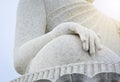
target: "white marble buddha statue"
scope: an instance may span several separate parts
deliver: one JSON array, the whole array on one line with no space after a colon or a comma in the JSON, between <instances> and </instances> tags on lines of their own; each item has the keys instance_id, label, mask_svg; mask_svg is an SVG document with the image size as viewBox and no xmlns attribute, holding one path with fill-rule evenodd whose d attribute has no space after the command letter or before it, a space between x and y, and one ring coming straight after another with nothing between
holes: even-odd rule
<instances>
[{"instance_id":1,"label":"white marble buddha statue","mask_svg":"<svg viewBox=\"0 0 120 82\"><path fill-rule=\"evenodd\" d=\"M120 23L117 21L103 14L95 8L92 4L93 0L20 0L17 13L17 24L16 28L15 49L14 57L15 67L18 73L23 74L28 73L32 73L41 71L41 70L53 67L58 66L77 63L88 62L95 63L93 62L112 63L119 63L120 59L120 37L118 32L118 27L120 27Z\"/></svg>"}]
</instances>

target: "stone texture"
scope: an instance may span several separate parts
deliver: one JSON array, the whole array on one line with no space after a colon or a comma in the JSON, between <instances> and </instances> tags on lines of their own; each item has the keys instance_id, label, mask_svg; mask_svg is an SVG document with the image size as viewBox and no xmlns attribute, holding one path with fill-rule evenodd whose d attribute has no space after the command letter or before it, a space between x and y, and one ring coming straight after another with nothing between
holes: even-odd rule
<instances>
[{"instance_id":1,"label":"stone texture","mask_svg":"<svg viewBox=\"0 0 120 82\"><path fill-rule=\"evenodd\" d=\"M112 78L118 80L118 82L119 82L120 67L120 63L116 64L106 64L98 62L97 64L97 62L93 64L94 63L83 62L85 63L80 64L82 63L77 63L73 64L63 65L51 68L45 69L39 72L29 74L25 75L24 75L21 77L13 81L10 82L17 82L17 80L21 82L28 82L39 81L39 80L41 81L46 80L44 81L48 80L47 81L49 80L53 82L58 81L57 79L58 79L63 76L65 75L69 75L62 78L65 78L69 80L68 77L72 76L69 74L78 74L78 77L80 78L74 78L75 80L79 79L77 80L82 79L80 80L84 79L81 77L87 78L86 80L86 82L89 77L89 79L93 78L93 79L98 81L98 80L103 78L101 77L105 77L103 79L106 77L110 77L106 79L109 80L112 76L112 74L114 78ZM93 66L92 67L91 69L93 70L89 70L89 65ZM109 67L110 65L111 67L111 68ZM95 70L98 69L97 71ZM71 71L70 69L71 67ZM27 76L27 80L26 78ZM84 69L81 69L82 68Z\"/></svg>"},{"instance_id":2,"label":"stone texture","mask_svg":"<svg viewBox=\"0 0 120 82\"><path fill-rule=\"evenodd\" d=\"M64 74L68 74L77 73L86 75L86 79L88 78L87 76L92 77L96 74L103 72L111 72L120 73L120 41L119 30L116 28L120 27L120 23L117 21L105 15L96 9L92 4L93 0L20 0L18 7L17 16L16 35L15 39L14 58L14 62L15 68L17 72L23 75L21 78L17 79L17 81L24 82L30 82L36 80L43 79L47 79L43 82L49 82L51 79L55 81L60 77L66 75ZM73 76L74 77L74 81L78 80L83 79L82 76L78 76L78 79ZM67 75L65 79L67 79L71 81L71 80L67 78L71 78L71 75ZM100 34L99 36L97 35Z\"/></svg>"}]
</instances>

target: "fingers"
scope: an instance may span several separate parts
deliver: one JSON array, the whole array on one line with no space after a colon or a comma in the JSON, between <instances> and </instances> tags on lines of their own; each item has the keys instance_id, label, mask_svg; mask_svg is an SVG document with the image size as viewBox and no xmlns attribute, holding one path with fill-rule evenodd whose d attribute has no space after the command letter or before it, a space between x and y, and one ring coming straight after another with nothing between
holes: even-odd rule
<instances>
[{"instance_id":1,"label":"fingers","mask_svg":"<svg viewBox=\"0 0 120 82\"><path fill-rule=\"evenodd\" d=\"M90 50L89 49L89 38L88 31L86 29L85 34L86 40L82 42L83 46L83 49L86 51Z\"/></svg>"},{"instance_id":2,"label":"fingers","mask_svg":"<svg viewBox=\"0 0 120 82\"><path fill-rule=\"evenodd\" d=\"M96 48L97 50L101 50L102 48L100 40L96 34L95 36L95 42Z\"/></svg>"},{"instance_id":3,"label":"fingers","mask_svg":"<svg viewBox=\"0 0 120 82\"><path fill-rule=\"evenodd\" d=\"M78 28L78 33L83 44L86 40L85 29L81 31L80 32Z\"/></svg>"},{"instance_id":4,"label":"fingers","mask_svg":"<svg viewBox=\"0 0 120 82\"><path fill-rule=\"evenodd\" d=\"M96 52L95 53L96 48L95 50L96 47L95 45L95 41L94 37L95 39L94 34L91 30L90 32L89 43L90 50L89 48L89 51L90 55L94 55Z\"/></svg>"},{"instance_id":5,"label":"fingers","mask_svg":"<svg viewBox=\"0 0 120 82\"><path fill-rule=\"evenodd\" d=\"M101 44L100 39L96 34L94 31L91 33L90 34L90 55L94 55L95 54L100 50L102 49L102 45Z\"/></svg>"},{"instance_id":6,"label":"fingers","mask_svg":"<svg viewBox=\"0 0 120 82\"><path fill-rule=\"evenodd\" d=\"M83 50L88 51L88 35L86 30L88 29L85 29L80 32L79 33L82 44Z\"/></svg>"},{"instance_id":7,"label":"fingers","mask_svg":"<svg viewBox=\"0 0 120 82\"><path fill-rule=\"evenodd\" d=\"M98 37L94 31L87 29L83 28L85 29L81 31L78 31L78 33L80 37L82 44L83 50L88 51L89 51L90 55L95 55L97 51L101 50L102 47L101 46L100 38Z\"/></svg>"}]
</instances>

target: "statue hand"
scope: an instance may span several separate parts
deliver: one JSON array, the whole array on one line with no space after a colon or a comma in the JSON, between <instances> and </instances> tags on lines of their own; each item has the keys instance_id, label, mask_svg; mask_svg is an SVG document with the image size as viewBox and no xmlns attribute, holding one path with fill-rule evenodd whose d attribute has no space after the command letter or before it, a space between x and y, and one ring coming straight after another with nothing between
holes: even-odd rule
<instances>
[{"instance_id":1,"label":"statue hand","mask_svg":"<svg viewBox=\"0 0 120 82\"><path fill-rule=\"evenodd\" d=\"M82 27L78 28L76 28L76 31L79 35L82 42L83 49L86 51L89 51L90 55L94 55L97 51L101 50L102 47L101 46L100 38L99 37L95 32L90 29L84 27L80 28Z\"/></svg>"},{"instance_id":2,"label":"statue hand","mask_svg":"<svg viewBox=\"0 0 120 82\"><path fill-rule=\"evenodd\" d=\"M57 26L51 31L52 33L55 37L66 34L78 34L79 35L82 42L82 46L85 51L89 51L90 55L92 55L96 53L97 51L101 49L101 46L100 39L96 33L90 29L86 28L81 25L77 23L71 22L65 22L67 23L63 23Z\"/></svg>"}]
</instances>

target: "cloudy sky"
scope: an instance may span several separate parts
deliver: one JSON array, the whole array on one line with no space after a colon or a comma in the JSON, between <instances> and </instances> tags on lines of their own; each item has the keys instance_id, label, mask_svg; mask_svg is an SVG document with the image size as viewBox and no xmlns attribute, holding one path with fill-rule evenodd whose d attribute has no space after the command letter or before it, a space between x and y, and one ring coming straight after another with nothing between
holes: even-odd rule
<instances>
[{"instance_id":1,"label":"cloudy sky","mask_svg":"<svg viewBox=\"0 0 120 82\"><path fill-rule=\"evenodd\" d=\"M16 12L18 1L19 0L0 0L0 82L8 82L13 79L20 76L20 75L15 72L13 65L13 53L14 37L15 30L16 16ZM94 4L98 9L107 14L110 16L111 16L117 19L120 19L120 0L96 0Z\"/></svg>"}]
</instances>

